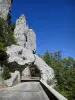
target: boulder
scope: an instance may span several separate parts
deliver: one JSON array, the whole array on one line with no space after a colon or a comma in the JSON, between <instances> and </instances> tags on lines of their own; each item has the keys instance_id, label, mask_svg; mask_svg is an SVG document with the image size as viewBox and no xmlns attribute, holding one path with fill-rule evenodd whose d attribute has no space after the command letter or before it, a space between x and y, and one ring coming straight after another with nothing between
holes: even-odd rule
<instances>
[{"instance_id":1,"label":"boulder","mask_svg":"<svg viewBox=\"0 0 75 100\"><path fill-rule=\"evenodd\" d=\"M20 82L20 75L19 71L15 71L14 73L11 73L11 78L6 80L4 80L4 84L8 86L12 86Z\"/></svg>"},{"instance_id":2,"label":"boulder","mask_svg":"<svg viewBox=\"0 0 75 100\"><path fill-rule=\"evenodd\" d=\"M35 32L31 29L29 29L28 25L26 23L26 19L24 15L22 14L16 22L16 26L14 31L14 35L18 45L11 45L11 46L7 48L7 53L9 56L8 61L10 64L10 68L11 66L15 67L15 70L20 69L22 68L23 69L19 71L21 71L21 75L26 76L30 76L30 74L29 67L33 66L36 67L34 66L38 67L35 69L39 69L39 75L40 75L42 80L47 83L47 81L51 81L54 77L54 70L43 61L39 56L35 54L36 48L36 36ZM13 67L12 69L14 69ZM40 74L41 72L41 76Z\"/></svg>"}]
</instances>

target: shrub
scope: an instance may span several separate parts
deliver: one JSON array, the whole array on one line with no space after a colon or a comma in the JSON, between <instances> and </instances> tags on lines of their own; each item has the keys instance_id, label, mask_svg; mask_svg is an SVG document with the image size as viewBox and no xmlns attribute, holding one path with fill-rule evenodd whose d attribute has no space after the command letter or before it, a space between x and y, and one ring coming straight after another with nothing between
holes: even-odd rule
<instances>
[{"instance_id":1,"label":"shrub","mask_svg":"<svg viewBox=\"0 0 75 100\"><path fill-rule=\"evenodd\" d=\"M10 72L8 68L9 67L4 67L3 74L2 72L2 77L6 80L10 78L11 76Z\"/></svg>"},{"instance_id":2,"label":"shrub","mask_svg":"<svg viewBox=\"0 0 75 100\"><path fill-rule=\"evenodd\" d=\"M4 43L0 42L0 51L6 51L6 48Z\"/></svg>"},{"instance_id":3,"label":"shrub","mask_svg":"<svg viewBox=\"0 0 75 100\"><path fill-rule=\"evenodd\" d=\"M12 32L11 27L9 27L5 21L1 18L0 19L0 42L4 43L6 46L9 46L13 44L17 44L16 43L13 31Z\"/></svg>"},{"instance_id":4,"label":"shrub","mask_svg":"<svg viewBox=\"0 0 75 100\"><path fill-rule=\"evenodd\" d=\"M54 88L63 95L67 98L69 99L67 100L75 100L75 61L72 57L64 58L63 57L62 58L61 51L55 52L53 53L49 53L48 51L46 52L45 53L43 57L44 61L50 66L54 69L54 71L56 82L56 86ZM51 84L51 82L53 81L47 81L50 86Z\"/></svg>"},{"instance_id":5,"label":"shrub","mask_svg":"<svg viewBox=\"0 0 75 100\"><path fill-rule=\"evenodd\" d=\"M14 34L10 27L7 28L8 34L8 41L7 45L9 46L13 44L16 44L16 40L15 39Z\"/></svg>"}]
</instances>

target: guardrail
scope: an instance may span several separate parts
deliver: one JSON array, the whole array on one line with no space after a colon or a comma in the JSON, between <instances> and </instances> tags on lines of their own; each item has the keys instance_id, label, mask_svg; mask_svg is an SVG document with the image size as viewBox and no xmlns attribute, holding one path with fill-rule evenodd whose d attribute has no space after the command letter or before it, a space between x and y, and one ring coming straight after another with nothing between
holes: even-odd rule
<instances>
[{"instance_id":1,"label":"guardrail","mask_svg":"<svg viewBox=\"0 0 75 100\"><path fill-rule=\"evenodd\" d=\"M46 93L50 100L69 100L63 96L55 90L50 86L46 84L46 83L41 80L40 79L40 83Z\"/></svg>"},{"instance_id":2,"label":"guardrail","mask_svg":"<svg viewBox=\"0 0 75 100\"><path fill-rule=\"evenodd\" d=\"M69 100L63 96L59 93L46 83L43 81L39 79L41 78L37 77L29 77L31 78L27 77L23 77L22 75L21 82L40 82L40 84L46 93L50 100Z\"/></svg>"}]
</instances>

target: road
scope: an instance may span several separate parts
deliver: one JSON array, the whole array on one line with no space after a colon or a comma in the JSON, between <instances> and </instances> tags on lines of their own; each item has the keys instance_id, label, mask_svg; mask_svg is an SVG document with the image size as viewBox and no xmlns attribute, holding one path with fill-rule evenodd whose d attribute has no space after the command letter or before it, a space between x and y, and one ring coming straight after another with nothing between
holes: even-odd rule
<instances>
[{"instance_id":1,"label":"road","mask_svg":"<svg viewBox=\"0 0 75 100\"><path fill-rule=\"evenodd\" d=\"M39 82L25 82L21 83L12 87L5 89L0 89L0 100L49 100L49 99L41 86Z\"/></svg>"}]
</instances>

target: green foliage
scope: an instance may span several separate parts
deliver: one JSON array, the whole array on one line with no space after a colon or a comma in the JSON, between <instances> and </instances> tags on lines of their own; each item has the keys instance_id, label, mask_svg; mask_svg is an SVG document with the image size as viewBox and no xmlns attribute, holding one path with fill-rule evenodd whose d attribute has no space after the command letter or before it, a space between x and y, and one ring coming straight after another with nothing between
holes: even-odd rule
<instances>
[{"instance_id":1,"label":"green foliage","mask_svg":"<svg viewBox=\"0 0 75 100\"><path fill-rule=\"evenodd\" d=\"M68 66L68 68L72 66L73 66L73 58L71 57L66 58L68 59L64 58L62 61L62 62L67 69Z\"/></svg>"},{"instance_id":2,"label":"green foliage","mask_svg":"<svg viewBox=\"0 0 75 100\"><path fill-rule=\"evenodd\" d=\"M55 87L55 89L63 95L69 99L67 100L75 100L75 60L71 57L66 58L62 59L61 51L56 52L52 53L49 53L48 51L46 52L45 53L43 56L44 61L50 66L54 69L55 75L55 79L57 79L57 83ZM48 81L48 85L50 83L51 85L51 82Z\"/></svg>"},{"instance_id":3,"label":"green foliage","mask_svg":"<svg viewBox=\"0 0 75 100\"><path fill-rule=\"evenodd\" d=\"M49 65L51 65L51 57L48 51L46 51L43 58L45 62Z\"/></svg>"},{"instance_id":4,"label":"green foliage","mask_svg":"<svg viewBox=\"0 0 75 100\"><path fill-rule=\"evenodd\" d=\"M61 51L57 51L59 52L54 52L54 55L53 53L55 60L60 61L62 58Z\"/></svg>"},{"instance_id":5,"label":"green foliage","mask_svg":"<svg viewBox=\"0 0 75 100\"><path fill-rule=\"evenodd\" d=\"M4 43L0 42L0 51L6 51L6 48Z\"/></svg>"},{"instance_id":6,"label":"green foliage","mask_svg":"<svg viewBox=\"0 0 75 100\"><path fill-rule=\"evenodd\" d=\"M5 65L5 59L7 63L7 59L6 50L7 46L9 46L13 44L17 44L16 43L13 32L11 29L10 25L9 27L6 21L4 19L0 18L0 64L1 62L2 66ZM7 67L3 67L3 71L2 76L5 80L10 78L11 76L9 69ZM10 20L10 15L9 18Z\"/></svg>"},{"instance_id":7,"label":"green foliage","mask_svg":"<svg viewBox=\"0 0 75 100\"><path fill-rule=\"evenodd\" d=\"M16 40L15 40L13 32L10 27L7 28L8 34L8 40L7 45L9 46L13 44L16 44Z\"/></svg>"},{"instance_id":8,"label":"green foliage","mask_svg":"<svg viewBox=\"0 0 75 100\"><path fill-rule=\"evenodd\" d=\"M6 40L7 34L5 28L6 24L4 20L0 18L0 42L3 42L5 44L7 40L7 38Z\"/></svg>"},{"instance_id":9,"label":"green foliage","mask_svg":"<svg viewBox=\"0 0 75 100\"><path fill-rule=\"evenodd\" d=\"M6 67L5 66L2 74L2 77L6 80L10 78L11 76L9 69Z\"/></svg>"},{"instance_id":10,"label":"green foliage","mask_svg":"<svg viewBox=\"0 0 75 100\"><path fill-rule=\"evenodd\" d=\"M0 43L2 47L11 46L9 45L15 44L16 44L16 43L13 32L11 29L4 20L5 19L0 18ZM0 46L0 48L1 48L1 47Z\"/></svg>"}]
</instances>

